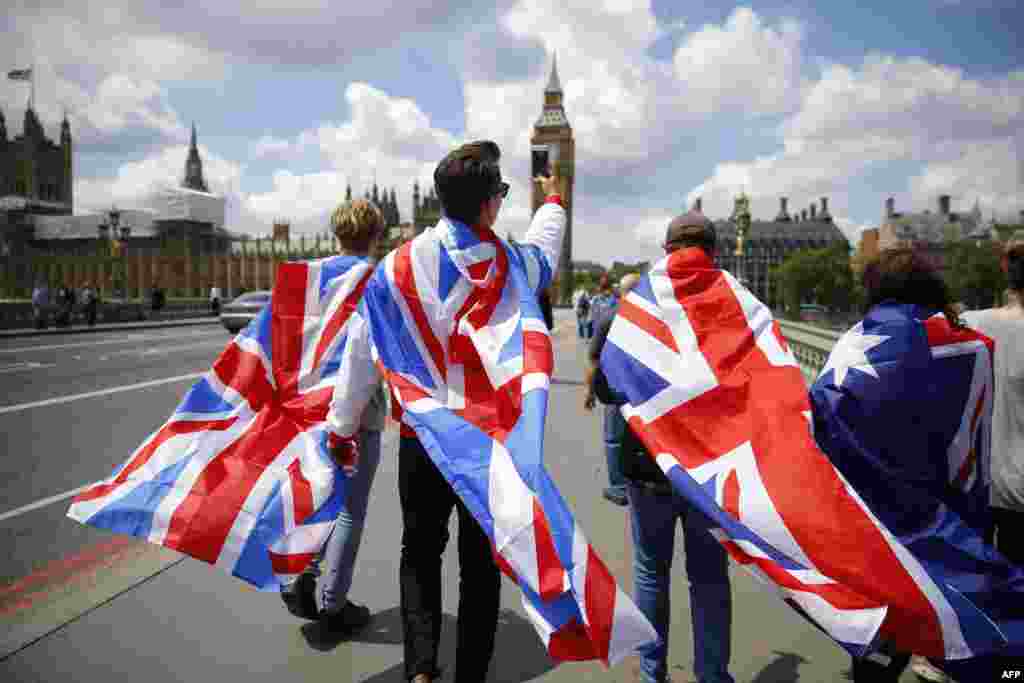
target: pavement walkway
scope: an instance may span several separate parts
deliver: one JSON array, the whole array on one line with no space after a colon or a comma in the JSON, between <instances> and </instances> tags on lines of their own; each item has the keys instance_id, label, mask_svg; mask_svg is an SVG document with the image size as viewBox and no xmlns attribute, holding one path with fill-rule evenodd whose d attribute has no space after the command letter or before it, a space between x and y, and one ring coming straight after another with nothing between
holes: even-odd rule
<instances>
[{"instance_id":1,"label":"pavement walkway","mask_svg":"<svg viewBox=\"0 0 1024 683\"><path fill-rule=\"evenodd\" d=\"M6 604L0 588L0 679L27 683L93 680L157 683L207 680L244 682L319 681L330 683L402 683L402 640L397 573L401 518L397 498L397 435L393 427L384 434L381 462L371 494L368 520L351 593L352 599L369 606L375 616L367 630L349 639L327 638L314 624L292 618L274 593L260 593L208 565L157 546L94 530L99 544L40 573L39 585L26 585ZM556 337L556 357L545 440L545 463L571 509L624 591L633 593L629 509L616 506L600 497L607 475L602 449L600 411L585 413L582 408L583 344L574 338L574 324L562 313ZM824 683L845 681L849 660L839 647L802 619L742 569L732 565L734 615L731 670L738 683ZM633 657L609 670L594 662L554 664L547 655L521 607L519 590L503 579L501 618L489 683L635 682L638 662ZM678 534L673 566L669 667L674 683L695 681L684 544ZM448 672L441 681L451 683L458 598L457 524L453 515L452 538L443 558L443 606L445 612L440 660ZM908 671L901 683L916 681Z\"/></svg>"}]
</instances>

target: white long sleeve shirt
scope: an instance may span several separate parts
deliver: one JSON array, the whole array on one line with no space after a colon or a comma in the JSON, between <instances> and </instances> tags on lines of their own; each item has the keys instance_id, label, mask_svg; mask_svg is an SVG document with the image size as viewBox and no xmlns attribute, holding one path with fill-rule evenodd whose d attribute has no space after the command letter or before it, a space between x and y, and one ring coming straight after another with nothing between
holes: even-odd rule
<instances>
[{"instance_id":1,"label":"white long sleeve shirt","mask_svg":"<svg viewBox=\"0 0 1024 683\"><path fill-rule=\"evenodd\" d=\"M344 350L327 418L329 430L342 438L352 437L359 427L361 415L381 377L375 365L376 350L370 327L365 319L365 298L350 321ZM513 260L509 268L523 268L528 282L535 293L549 285L557 270L567 218L559 196L553 195L536 211L523 241L510 245L521 254L521 266ZM473 286L461 276L443 301L437 300L423 302L432 330L443 348L447 349L457 313ZM437 388L436 397L455 411L463 408L459 383L460 369L457 364L449 362L448 381ZM436 226L415 239L430 241L429 248L444 249ZM386 260L377 267L386 267Z\"/></svg>"}]
</instances>

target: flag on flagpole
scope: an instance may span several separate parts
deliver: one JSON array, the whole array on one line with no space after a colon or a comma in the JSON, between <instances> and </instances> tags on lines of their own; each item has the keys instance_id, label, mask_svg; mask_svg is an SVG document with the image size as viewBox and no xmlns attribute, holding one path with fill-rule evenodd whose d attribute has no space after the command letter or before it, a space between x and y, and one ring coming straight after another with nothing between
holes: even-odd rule
<instances>
[{"instance_id":1,"label":"flag on flagpole","mask_svg":"<svg viewBox=\"0 0 1024 683\"><path fill-rule=\"evenodd\" d=\"M363 258L340 256L309 262L279 265L271 300L256 319L227 346L208 373L193 386L171 417L110 477L90 487L74 499L67 516L85 524L146 539L214 565L266 591L295 579L321 548L343 503L345 479L326 451L327 434L325 420L349 324L372 268Z\"/></svg>"},{"instance_id":2,"label":"flag on flagpole","mask_svg":"<svg viewBox=\"0 0 1024 683\"><path fill-rule=\"evenodd\" d=\"M8 73L8 79L13 80L30 82L32 77L32 68L27 68L25 69L20 69L10 70Z\"/></svg>"}]
</instances>

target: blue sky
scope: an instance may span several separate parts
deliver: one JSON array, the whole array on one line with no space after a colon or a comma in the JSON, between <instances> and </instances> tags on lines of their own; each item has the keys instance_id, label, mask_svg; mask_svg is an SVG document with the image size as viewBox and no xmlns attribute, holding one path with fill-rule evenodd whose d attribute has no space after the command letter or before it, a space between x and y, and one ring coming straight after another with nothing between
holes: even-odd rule
<instances>
[{"instance_id":1,"label":"blue sky","mask_svg":"<svg viewBox=\"0 0 1024 683\"><path fill-rule=\"evenodd\" d=\"M900 210L932 208L939 194L951 194L954 207L1015 216L1024 206L1024 42L1013 32L1024 23L1024 11L1010 0L829 3L771 2L744 5L627 0L503 0L497 3L384 0L360 5L313 0L293 4L223 0L213 10L187 1L170 10L156 1L113 0L100 11L69 2L21 2L0 21L0 53L11 69L36 64L38 111L52 136L66 107L76 139L76 212L143 203L154 184L178 181L183 171L189 125L196 120L208 181L229 197L229 229L263 235L278 216L291 219L297 231L321 231L348 183L361 193L376 175L380 185L394 186L407 216L413 179L426 183L444 151L468 138L488 137L500 142L512 191L500 219L503 230L520 235L528 222L527 138L540 109L552 51L557 49L568 117L577 136L575 259L651 258L670 217L701 195L708 215L724 218L739 190L751 194L755 216L773 217L781 195L797 210L827 195L831 211L851 240L878 223L885 197L894 196ZM0 91L0 100L10 133L20 132L27 87L8 80Z\"/></svg>"}]
</instances>

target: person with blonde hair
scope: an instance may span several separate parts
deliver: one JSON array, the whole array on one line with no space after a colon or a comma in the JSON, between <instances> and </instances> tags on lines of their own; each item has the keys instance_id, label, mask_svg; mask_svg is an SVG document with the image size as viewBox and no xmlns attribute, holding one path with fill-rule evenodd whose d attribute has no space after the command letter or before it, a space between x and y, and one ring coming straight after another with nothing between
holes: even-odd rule
<instances>
[{"instance_id":1,"label":"person with blonde hair","mask_svg":"<svg viewBox=\"0 0 1024 683\"><path fill-rule=\"evenodd\" d=\"M347 635L359 630L370 621L370 610L347 599L365 523L369 494L380 459L381 439L387 412L386 394L378 383L362 413L358 434L360 456L358 466L348 482L344 504L337 517L335 527L321 553L295 581L281 589L282 598L290 612L300 617L319 620L323 629L330 634ZM341 255L375 262L379 256L378 248L385 231L383 215L373 203L365 199L355 199L339 205L330 218L331 228L339 243ZM327 559L328 565L321 588L321 609L316 605L316 579L320 574L320 562Z\"/></svg>"}]
</instances>

